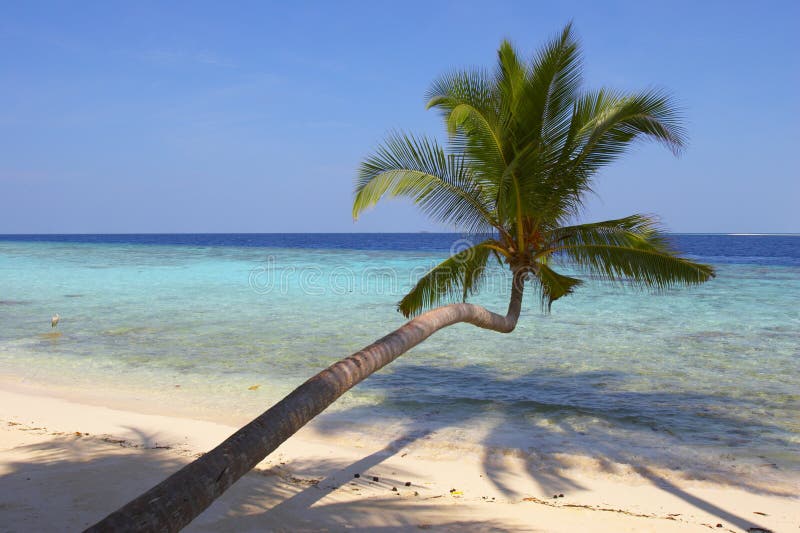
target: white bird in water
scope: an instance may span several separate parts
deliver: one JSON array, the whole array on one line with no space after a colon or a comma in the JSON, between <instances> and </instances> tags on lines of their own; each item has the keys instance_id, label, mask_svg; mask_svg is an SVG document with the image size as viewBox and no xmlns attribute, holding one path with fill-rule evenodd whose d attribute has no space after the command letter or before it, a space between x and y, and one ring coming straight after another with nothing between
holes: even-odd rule
<instances>
[{"instance_id":1,"label":"white bird in water","mask_svg":"<svg viewBox=\"0 0 800 533\"><path fill-rule=\"evenodd\" d=\"M60 320L60 316L57 312L51 319L51 327L54 328L57 326Z\"/></svg>"}]
</instances>

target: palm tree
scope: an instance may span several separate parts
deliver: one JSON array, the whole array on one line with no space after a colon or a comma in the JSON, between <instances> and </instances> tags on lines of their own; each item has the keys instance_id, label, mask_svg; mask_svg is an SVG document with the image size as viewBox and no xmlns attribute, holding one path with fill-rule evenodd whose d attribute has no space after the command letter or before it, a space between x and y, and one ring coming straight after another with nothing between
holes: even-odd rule
<instances>
[{"instance_id":1,"label":"palm tree","mask_svg":"<svg viewBox=\"0 0 800 533\"><path fill-rule=\"evenodd\" d=\"M684 144L684 134L676 108L664 92L652 90L629 94L608 90L582 91L579 47L569 24L526 63L508 42L501 43L496 71L468 70L445 75L431 86L428 106L441 110L449 137L447 147L424 137L394 133L362 164L355 185L354 218L386 196L411 198L429 216L483 239L431 269L399 303L399 310L412 320L390 334L318 374L210 452L94 526L95 530L178 530L192 520L231 485L347 390L442 328L462 321L500 332L511 332L518 322L525 283L533 284L545 309L583 283L579 278L555 271L558 262L604 280L658 290L704 282L714 275L712 268L677 256L650 217L639 215L601 222L574 224L598 170L616 159L637 139L654 139L678 154ZM511 280L510 301L505 317L464 301L479 288L491 259L509 268ZM460 301L422 312L453 299Z\"/></svg>"}]
</instances>

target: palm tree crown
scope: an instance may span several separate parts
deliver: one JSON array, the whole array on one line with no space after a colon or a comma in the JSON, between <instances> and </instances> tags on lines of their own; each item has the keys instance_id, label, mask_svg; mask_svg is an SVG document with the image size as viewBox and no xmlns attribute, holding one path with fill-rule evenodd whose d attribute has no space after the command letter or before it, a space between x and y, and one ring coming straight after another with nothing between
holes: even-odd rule
<instances>
[{"instance_id":1,"label":"palm tree crown","mask_svg":"<svg viewBox=\"0 0 800 533\"><path fill-rule=\"evenodd\" d=\"M586 273L608 280L657 289L704 282L715 275L712 268L677 256L651 217L640 215L594 223L574 224L598 170L616 159L638 138L658 140L677 155L686 142L678 111L667 94L658 90L624 93L604 89L592 91L582 90L580 49L569 24L526 63L507 41L499 47L497 66L493 72L477 69L452 72L436 80L428 93L428 105L441 111L448 133L447 147L427 138L395 132L362 164L356 182L353 218L385 196L409 197L430 217L466 232L488 236L485 240L454 255L428 272L400 302L398 308L407 318L447 300L464 299L477 290L492 256L516 273L521 272L538 287L545 310L553 301L572 292L582 280L554 271L554 259L565 259Z\"/></svg>"}]
</instances>

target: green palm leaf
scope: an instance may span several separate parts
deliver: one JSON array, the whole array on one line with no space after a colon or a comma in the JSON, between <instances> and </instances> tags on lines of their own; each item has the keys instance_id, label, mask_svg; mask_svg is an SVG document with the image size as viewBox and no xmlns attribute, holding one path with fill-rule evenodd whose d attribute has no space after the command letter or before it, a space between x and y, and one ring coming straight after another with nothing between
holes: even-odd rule
<instances>
[{"instance_id":1,"label":"green palm leaf","mask_svg":"<svg viewBox=\"0 0 800 533\"><path fill-rule=\"evenodd\" d=\"M436 108L442 113L453 152L463 154L474 173L475 179L481 182L482 187L488 191L495 191L495 177L503 172L506 166L506 156L502 136L503 129L501 117L499 113L497 93L487 73L477 70L455 72L444 76L435 81L428 93L428 108Z\"/></svg>"},{"instance_id":2,"label":"green palm leaf","mask_svg":"<svg viewBox=\"0 0 800 533\"><path fill-rule=\"evenodd\" d=\"M445 301L459 299L464 302L469 294L473 294L478 288L484 276L487 262L493 250L488 241L463 250L444 261L427 272L417 283L414 287L398 304L398 308L405 317L414 316Z\"/></svg>"},{"instance_id":3,"label":"green palm leaf","mask_svg":"<svg viewBox=\"0 0 800 533\"><path fill-rule=\"evenodd\" d=\"M572 162L573 168L594 171L613 160L619 155L639 136L644 136L660 142L676 154L684 147L686 140L680 112L667 93L659 90L648 90L630 95L626 95L606 90L586 94L576 105L578 122L583 124L576 136L581 142L580 149Z\"/></svg>"},{"instance_id":4,"label":"green palm leaf","mask_svg":"<svg viewBox=\"0 0 800 533\"><path fill-rule=\"evenodd\" d=\"M531 143L546 143L554 141L565 134L569 124L573 103L579 93L581 81L581 61L578 44L572 32L572 25L568 24L558 36L541 48L534 58L518 106L516 139L519 147Z\"/></svg>"},{"instance_id":5,"label":"green palm leaf","mask_svg":"<svg viewBox=\"0 0 800 533\"><path fill-rule=\"evenodd\" d=\"M580 266L606 280L624 282L633 286L666 289L674 286L700 284L715 276L713 268L707 265L699 264L671 254L650 250L610 245L581 245L564 247L564 252Z\"/></svg>"},{"instance_id":6,"label":"green palm leaf","mask_svg":"<svg viewBox=\"0 0 800 533\"><path fill-rule=\"evenodd\" d=\"M540 293L543 309L549 311L554 301L573 292L574 288L583 283L581 280L557 273L546 264L539 264L533 272L540 286Z\"/></svg>"},{"instance_id":7,"label":"green palm leaf","mask_svg":"<svg viewBox=\"0 0 800 533\"><path fill-rule=\"evenodd\" d=\"M362 211L373 206L385 195L410 198L428 215L445 223L474 232L486 231L497 224L492 215L480 187L471 177L471 173L461 157L446 153L435 141L397 133L389 136L376 153L362 163L356 183L353 216L356 220Z\"/></svg>"},{"instance_id":8,"label":"green palm leaf","mask_svg":"<svg viewBox=\"0 0 800 533\"><path fill-rule=\"evenodd\" d=\"M560 245L588 245L604 244L633 247L649 247L666 252L670 251L669 244L659 228L657 221L651 217L639 214L635 214L627 217L598 222L569 226L564 226L554 229L550 232L551 242L543 249L545 254L552 252L554 248Z\"/></svg>"},{"instance_id":9,"label":"green palm leaf","mask_svg":"<svg viewBox=\"0 0 800 533\"><path fill-rule=\"evenodd\" d=\"M567 257L579 267L603 279L620 282L639 287L666 289L674 286L700 284L715 276L713 268L678 256L652 218L642 215L633 215L626 218L560 228L551 233L555 237L549 246L540 256L559 254Z\"/></svg>"},{"instance_id":10,"label":"green palm leaf","mask_svg":"<svg viewBox=\"0 0 800 533\"><path fill-rule=\"evenodd\" d=\"M591 180L602 167L609 164L626 151L637 139L647 138L661 142L677 155L686 143L686 136L681 124L681 114L667 93L657 90L649 90L628 95L603 89L585 94L575 101L570 124L557 158L553 160L546 179L542 183L540 198L541 218L563 220L578 215L583 205L583 199L591 190Z\"/></svg>"}]
</instances>

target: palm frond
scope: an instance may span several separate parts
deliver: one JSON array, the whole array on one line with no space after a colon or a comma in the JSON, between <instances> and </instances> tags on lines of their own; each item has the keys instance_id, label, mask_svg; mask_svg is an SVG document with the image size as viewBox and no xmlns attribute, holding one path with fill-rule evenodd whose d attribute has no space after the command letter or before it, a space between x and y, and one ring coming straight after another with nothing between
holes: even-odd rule
<instances>
[{"instance_id":1,"label":"palm frond","mask_svg":"<svg viewBox=\"0 0 800 533\"><path fill-rule=\"evenodd\" d=\"M570 123L558 149L557 157L548 161L547 179L543 180L538 197L540 218L561 221L578 215L583 205L583 200L592 189L592 179L600 168L612 162L626 151L638 138L649 138L662 143L676 154L680 152L686 141L679 109L665 91L649 90L629 95L603 89L583 95L574 102Z\"/></svg>"},{"instance_id":2,"label":"palm frond","mask_svg":"<svg viewBox=\"0 0 800 533\"><path fill-rule=\"evenodd\" d=\"M518 112L517 106L523 101L520 97L528 76L528 72L524 62L520 58L512 44L507 40L503 40L498 50L498 59L495 74L494 83L498 92L499 101L504 107L500 110L510 122Z\"/></svg>"},{"instance_id":3,"label":"palm frond","mask_svg":"<svg viewBox=\"0 0 800 533\"><path fill-rule=\"evenodd\" d=\"M560 33L537 52L531 65L514 124L515 154L511 164L515 169L515 174L519 176L517 188L521 200L518 207L527 217L540 217L545 214L543 210L552 191L551 170L561 154L560 146L568 134L573 104L579 93L582 76L581 53L570 22Z\"/></svg>"},{"instance_id":4,"label":"palm frond","mask_svg":"<svg viewBox=\"0 0 800 533\"><path fill-rule=\"evenodd\" d=\"M384 196L411 198L421 210L433 218L469 231L480 232L497 225L490 211L491 207L481 193L481 188L471 177L470 171L463 158L447 153L434 141L394 132L376 152L362 163L356 182L353 216L356 220L362 211L373 206Z\"/></svg>"},{"instance_id":5,"label":"palm frond","mask_svg":"<svg viewBox=\"0 0 800 533\"><path fill-rule=\"evenodd\" d=\"M480 70L464 70L450 73L437 79L432 85L428 93L428 108L437 108L444 118L451 149L456 153L462 153L472 169L476 178L488 190L493 188L493 178L503 172L506 164L502 133L502 119L499 113L497 91L487 73Z\"/></svg>"},{"instance_id":6,"label":"palm frond","mask_svg":"<svg viewBox=\"0 0 800 533\"><path fill-rule=\"evenodd\" d=\"M458 298L463 301L477 290L484 275L487 262L493 252L492 248L485 243L480 243L457 253L433 268L425 274L398 304L398 310L406 317L414 316L427 309L431 308L444 301L452 301Z\"/></svg>"},{"instance_id":7,"label":"palm frond","mask_svg":"<svg viewBox=\"0 0 800 533\"><path fill-rule=\"evenodd\" d=\"M580 279L567 276L558 273L545 264L539 264L535 270L534 274L539 284L541 300L543 310L549 311L554 301L573 292L574 288L583 283Z\"/></svg>"},{"instance_id":8,"label":"palm frond","mask_svg":"<svg viewBox=\"0 0 800 533\"><path fill-rule=\"evenodd\" d=\"M712 267L680 257L660 230L655 220L644 215L633 215L625 218L560 228L552 232L553 239L544 254L548 255L557 254L563 255L574 261L578 267L606 280L626 283L638 287L665 289L680 285L693 285L707 281L716 275Z\"/></svg>"},{"instance_id":9,"label":"palm frond","mask_svg":"<svg viewBox=\"0 0 800 533\"><path fill-rule=\"evenodd\" d=\"M596 171L602 166L612 161L628 147L633 140L640 136L647 137L660 142L676 154L680 153L686 142L686 133L681 125L682 119L679 109L666 92L659 90L648 90L629 95L602 90L584 96L577 104L581 116L577 119L584 123L577 135L582 141L582 145L573 161L573 167Z\"/></svg>"},{"instance_id":10,"label":"palm frond","mask_svg":"<svg viewBox=\"0 0 800 533\"><path fill-rule=\"evenodd\" d=\"M602 278L611 281L624 282L634 286L656 288L661 290L681 285L693 285L703 283L715 276L714 269L710 266L694 262L674 255L653 250L611 245L579 245L565 247L564 252L580 266L585 268Z\"/></svg>"},{"instance_id":11,"label":"palm frond","mask_svg":"<svg viewBox=\"0 0 800 533\"><path fill-rule=\"evenodd\" d=\"M529 69L528 79L521 97L517 138L518 146L524 146L528 143L547 143L552 142L564 134L568 126L573 103L578 94L581 82L581 60L578 42L575 38L571 22L553 39L547 43L537 52Z\"/></svg>"},{"instance_id":12,"label":"palm frond","mask_svg":"<svg viewBox=\"0 0 800 533\"><path fill-rule=\"evenodd\" d=\"M657 222L654 218L640 214L636 214L623 218L561 227L551 230L549 234L550 241L543 249L543 254L548 254L561 245L607 244L616 246L643 247L651 248L672 254L669 243L661 231Z\"/></svg>"}]
</instances>

